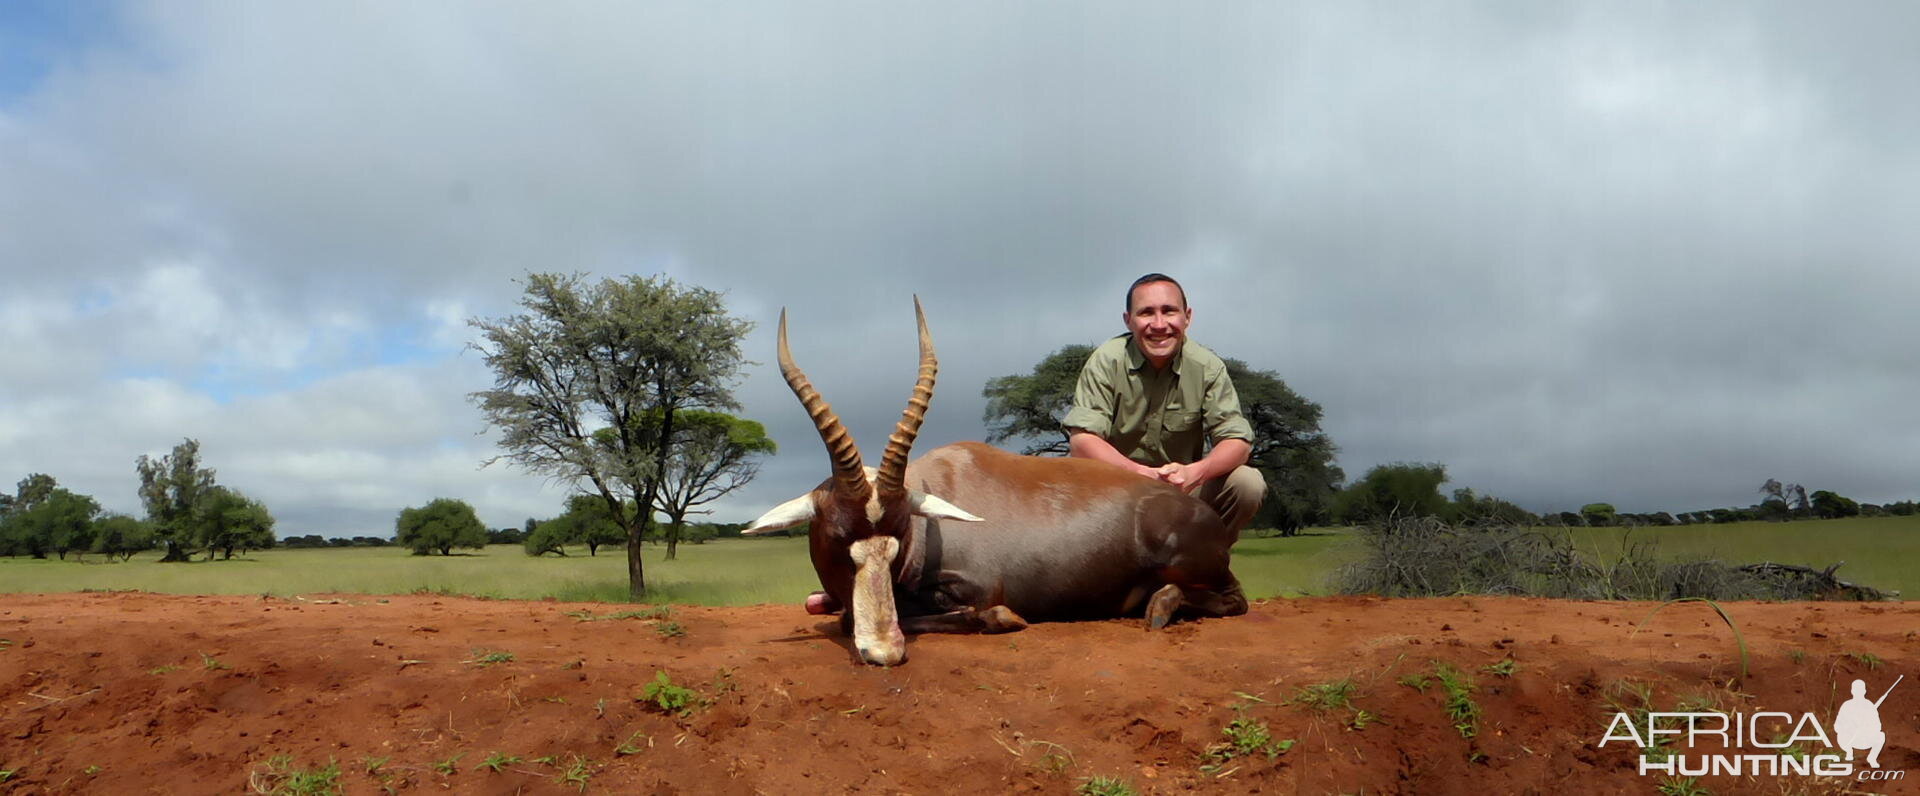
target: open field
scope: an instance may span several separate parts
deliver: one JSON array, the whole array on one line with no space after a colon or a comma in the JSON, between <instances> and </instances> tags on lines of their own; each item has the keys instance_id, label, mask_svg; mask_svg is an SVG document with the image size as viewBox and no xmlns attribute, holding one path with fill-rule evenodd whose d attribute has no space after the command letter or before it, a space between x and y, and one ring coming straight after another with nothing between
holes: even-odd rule
<instances>
[{"instance_id":1,"label":"open field","mask_svg":"<svg viewBox=\"0 0 1920 796\"><path fill-rule=\"evenodd\" d=\"M494 545L480 551L457 551L455 556L414 556L404 548L277 549L251 552L242 560L157 565L158 552L137 556L128 564L108 564L93 556L83 566L67 562L0 558L0 592L45 592L130 589L177 594L271 594L281 596L315 593L401 594L422 591L511 599L552 598L571 601L625 601L627 590L626 551L607 547L591 558L582 547L563 557L528 557L518 545ZM676 561L663 561L664 547L648 547L645 563L652 602L727 605L792 602L818 586L801 537L787 539L715 541L700 545L680 545Z\"/></svg>"},{"instance_id":2,"label":"open field","mask_svg":"<svg viewBox=\"0 0 1920 796\"><path fill-rule=\"evenodd\" d=\"M527 557L518 546L497 545L453 557L415 556L400 548L277 549L253 552L235 560L156 565L159 552L142 555L123 565L91 556L83 562L0 558L0 593L39 593L125 589L180 594L271 594L281 596L316 593L402 594L420 591L511 599L553 598L570 601L625 601L627 587L625 551L607 548L590 558L584 548L572 549L568 557ZM663 561L664 548L650 545L645 552L650 602L713 605L793 604L818 586L802 537L755 540L717 540L699 545L681 545L676 561ZM1236 549L1236 570L1252 598L1324 593L1324 575L1345 560L1344 533L1319 528L1292 539L1244 539Z\"/></svg>"},{"instance_id":3,"label":"open field","mask_svg":"<svg viewBox=\"0 0 1920 796\"><path fill-rule=\"evenodd\" d=\"M1835 576L1854 583L1898 591L1907 599L1920 598L1920 516L1908 516L1771 523L1753 522L1722 525L1638 528L1632 531L1610 528L1574 530L1579 549L1596 561L1607 562L1619 557L1623 543L1656 542L1661 557L1706 557L1737 564L1765 561L1823 568L1834 563L1845 562Z\"/></svg>"},{"instance_id":4,"label":"open field","mask_svg":"<svg viewBox=\"0 0 1920 796\"><path fill-rule=\"evenodd\" d=\"M0 594L130 589L177 594L270 594L282 596L316 593L404 594L421 590L507 599L552 598L569 601L624 601L626 590L624 550L612 549L590 558L582 547L566 558L525 556L517 546L491 546L483 551L450 557L416 556L396 547L257 551L237 560L155 566L158 552L137 557L128 564L108 563L93 555L82 563L0 558ZM1572 534L1580 551L1601 564L1619 557L1625 543L1655 542L1661 556L1712 556L1731 563L1769 561L1817 566L1846 561L1838 575L1850 581L1920 596L1920 517L1886 518L1657 528L1548 530ZM664 548L650 545L645 555L651 602L711 605L789 604L817 587L802 537L785 539L725 540L680 547L678 561L662 561ZM1327 594L1326 576L1358 554L1344 530L1322 527L1292 538L1245 538L1235 548L1234 569L1252 599Z\"/></svg>"}]
</instances>

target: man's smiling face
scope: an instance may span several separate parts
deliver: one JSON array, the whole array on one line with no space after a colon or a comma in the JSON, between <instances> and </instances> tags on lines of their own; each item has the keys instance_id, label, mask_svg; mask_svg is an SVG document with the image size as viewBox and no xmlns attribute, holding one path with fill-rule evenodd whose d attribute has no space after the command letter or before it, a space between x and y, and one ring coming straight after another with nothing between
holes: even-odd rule
<instances>
[{"instance_id":1,"label":"man's smiling face","mask_svg":"<svg viewBox=\"0 0 1920 796\"><path fill-rule=\"evenodd\" d=\"M1171 282L1158 281L1139 285L1133 289L1125 323L1134 336L1134 341L1155 369L1166 367L1178 352L1185 339L1185 331L1191 321L1191 310L1187 306L1182 290Z\"/></svg>"}]
</instances>

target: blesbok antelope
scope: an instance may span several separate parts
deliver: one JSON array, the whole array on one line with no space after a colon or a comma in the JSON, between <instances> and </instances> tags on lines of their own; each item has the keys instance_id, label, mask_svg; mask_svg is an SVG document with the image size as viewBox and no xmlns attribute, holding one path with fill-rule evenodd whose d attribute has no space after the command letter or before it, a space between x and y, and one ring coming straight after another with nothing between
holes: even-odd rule
<instances>
[{"instance_id":1,"label":"blesbok antelope","mask_svg":"<svg viewBox=\"0 0 1920 796\"><path fill-rule=\"evenodd\" d=\"M938 361L916 296L920 359L919 377L878 469L864 467L858 447L838 417L792 360L783 309L778 332L778 361L782 374L812 419L830 455L834 473L810 493L774 507L742 532L758 534L810 522L810 554L822 586L845 610L841 619L865 662L890 666L905 661L905 632L1006 632L1022 629L1028 621L1109 618L1145 614L1149 627L1158 630L1183 611L1209 616L1239 615L1248 604L1228 565L1236 537L1210 507L1173 487L1094 460L1022 456L970 441L941 447L910 463L908 457L933 393Z\"/></svg>"}]
</instances>

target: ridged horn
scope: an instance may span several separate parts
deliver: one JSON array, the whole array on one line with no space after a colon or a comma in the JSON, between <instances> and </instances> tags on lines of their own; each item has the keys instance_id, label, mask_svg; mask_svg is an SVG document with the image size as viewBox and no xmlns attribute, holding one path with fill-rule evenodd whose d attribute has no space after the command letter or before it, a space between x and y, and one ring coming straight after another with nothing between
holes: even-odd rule
<instances>
[{"instance_id":1,"label":"ridged horn","mask_svg":"<svg viewBox=\"0 0 1920 796\"><path fill-rule=\"evenodd\" d=\"M864 504L870 495L870 485L865 477L863 461L855 441L831 407L814 388L792 359L787 336L786 313L783 307L780 318L777 347L779 367L783 376L812 419L832 459L836 489L840 497Z\"/></svg>"},{"instance_id":2,"label":"ridged horn","mask_svg":"<svg viewBox=\"0 0 1920 796\"><path fill-rule=\"evenodd\" d=\"M937 360L921 305L916 294L914 301L918 329L920 358L919 375L902 418L891 436L875 480L882 495L897 495L905 492L904 475L911 450L930 403L938 367Z\"/></svg>"}]
</instances>

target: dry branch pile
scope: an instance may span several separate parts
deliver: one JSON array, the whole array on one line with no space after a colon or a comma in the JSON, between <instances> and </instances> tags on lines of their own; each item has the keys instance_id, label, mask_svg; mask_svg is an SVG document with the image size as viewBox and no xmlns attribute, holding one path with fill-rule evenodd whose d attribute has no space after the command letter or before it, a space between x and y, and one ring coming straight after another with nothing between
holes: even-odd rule
<instances>
[{"instance_id":1,"label":"dry branch pile","mask_svg":"<svg viewBox=\"0 0 1920 796\"><path fill-rule=\"evenodd\" d=\"M1366 549L1365 557L1343 569L1335 579L1339 593L1410 597L1470 594L1504 594L1573 599L1671 600L1677 598L1803 600L1884 600L1897 596L1874 588L1841 581L1833 576L1840 563L1821 569L1774 563L1731 565L1713 559L1661 560L1651 543L1624 544L1618 559L1607 565L1598 564L1580 555L1569 532L1555 533L1520 525L1494 523L1454 525L1431 518L1397 518L1360 527L1359 535Z\"/></svg>"}]
</instances>

